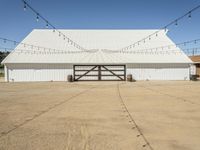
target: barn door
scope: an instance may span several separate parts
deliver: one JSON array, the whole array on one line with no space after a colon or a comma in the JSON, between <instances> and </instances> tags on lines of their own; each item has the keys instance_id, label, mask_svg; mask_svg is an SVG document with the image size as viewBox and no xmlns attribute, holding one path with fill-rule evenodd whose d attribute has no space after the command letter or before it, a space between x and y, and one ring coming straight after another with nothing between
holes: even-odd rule
<instances>
[{"instance_id":1,"label":"barn door","mask_svg":"<svg viewBox=\"0 0 200 150\"><path fill-rule=\"evenodd\" d=\"M125 81L126 79L126 66L124 65L75 65L73 66L74 74L74 81Z\"/></svg>"}]
</instances>

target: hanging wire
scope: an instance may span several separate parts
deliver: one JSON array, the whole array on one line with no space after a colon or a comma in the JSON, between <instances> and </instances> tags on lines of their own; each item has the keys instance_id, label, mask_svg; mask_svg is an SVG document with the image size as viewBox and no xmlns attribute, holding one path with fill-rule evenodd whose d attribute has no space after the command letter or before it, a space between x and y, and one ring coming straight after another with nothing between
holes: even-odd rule
<instances>
[{"instance_id":1,"label":"hanging wire","mask_svg":"<svg viewBox=\"0 0 200 150\"><path fill-rule=\"evenodd\" d=\"M54 50L56 49L44 47L36 45L24 43L13 40L12 40L5 38L0 37L0 41L3 41L4 44L8 42L13 43L13 45L17 46L16 45L18 44L23 45L24 49L25 47L29 47L33 50L34 49L42 49L46 50L46 49L50 50ZM85 50L81 52L91 52L92 53L97 51L93 49L89 49L91 50ZM67 53L67 50L63 50L61 51L66 51ZM59 49L58 51L60 51Z\"/></svg>"},{"instance_id":2,"label":"hanging wire","mask_svg":"<svg viewBox=\"0 0 200 150\"><path fill-rule=\"evenodd\" d=\"M200 8L200 5L199 5L195 7L194 8L187 12L183 15L177 18L166 25L158 30L149 35L145 37L140 40L137 41L130 45L136 44L139 45L138 43L142 42L144 39L149 39L149 37L153 37L155 35L157 38L159 31L160 33L163 29L166 33L167 32L167 28L172 25L175 24L177 26L179 21L185 18L186 17L190 18L192 17L192 13L196 11L196 10ZM123 48L118 49L121 50L125 48ZM112 51L114 50L109 50Z\"/></svg>"},{"instance_id":3,"label":"hanging wire","mask_svg":"<svg viewBox=\"0 0 200 150\"><path fill-rule=\"evenodd\" d=\"M5 47L1 47L0 45L0 49L3 49L8 51L9 49L9 52L14 52L20 54L20 53L33 54L33 53L36 54L71 54L84 53L88 52L89 53L95 53L99 50L95 49L88 51L69 51L63 50L49 49L45 49L44 47L44 50L40 50L39 48L34 50L32 49L33 50L21 49L16 49Z\"/></svg>"},{"instance_id":4,"label":"hanging wire","mask_svg":"<svg viewBox=\"0 0 200 150\"><path fill-rule=\"evenodd\" d=\"M54 33L55 31L59 33L59 36L62 36L60 35L67 37L68 38L65 34L60 31L52 24L44 17L37 11L28 3L24 0L21 1L24 3L24 9L26 9L28 7L32 12L36 14L37 17L36 20L40 18L46 23L46 28L47 28L51 27L53 30ZM75 47L81 50L87 50L85 48L81 48L81 46L72 40L71 41L77 45L78 45L78 47L74 45Z\"/></svg>"},{"instance_id":5,"label":"hanging wire","mask_svg":"<svg viewBox=\"0 0 200 150\"><path fill-rule=\"evenodd\" d=\"M182 45L185 46L188 44L193 43L197 44L197 42L200 42L200 39L194 39L196 40L191 40L182 42L169 45L165 45L157 47L149 48L145 49L141 49L140 51L149 50L158 50L159 49L164 50L165 48L170 49L173 47L177 47ZM117 53L120 51L116 50L112 50L104 49L104 52L108 52L109 51L111 53Z\"/></svg>"}]
</instances>

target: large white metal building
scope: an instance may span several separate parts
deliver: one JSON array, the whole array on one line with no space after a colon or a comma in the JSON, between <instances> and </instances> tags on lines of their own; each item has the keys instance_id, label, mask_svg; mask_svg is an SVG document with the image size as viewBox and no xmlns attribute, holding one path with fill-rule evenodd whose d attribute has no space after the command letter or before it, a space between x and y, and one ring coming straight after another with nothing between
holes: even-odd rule
<instances>
[{"instance_id":1,"label":"large white metal building","mask_svg":"<svg viewBox=\"0 0 200 150\"><path fill-rule=\"evenodd\" d=\"M122 51L117 51L122 47L129 45L158 30L59 30L62 32L85 48L86 50L81 50L70 44L70 41L65 40L50 29L42 29L44 30L35 29L21 42L30 44L31 45L20 44L4 59L2 63L5 67L5 80L10 82L27 81L66 81L68 75L73 75L75 80L125 80L127 74L131 74L137 80L189 80L190 72L190 65L192 62L179 47L176 47L167 35L166 31L162 30L157 37L152 38L144 43L140 43L129 49ZM169 47L159 48L166 45L174 45ZM36 45L44 47L44 48L34 46Z\"/></svg>"}]
</instances>

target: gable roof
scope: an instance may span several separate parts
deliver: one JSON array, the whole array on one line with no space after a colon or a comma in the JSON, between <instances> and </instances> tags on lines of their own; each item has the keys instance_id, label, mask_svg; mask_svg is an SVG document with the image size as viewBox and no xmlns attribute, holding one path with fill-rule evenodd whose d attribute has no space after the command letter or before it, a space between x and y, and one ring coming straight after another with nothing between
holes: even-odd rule
<instances>
[{"instance_id":1,"label":"gable roof","mask_svg":"<svg viewBox=\"0 0 200 150\"><path fill-rule=\"evenodd\" d=\"M56 49L55 51L50 50L46 49L39 49L35 47L32 48L29 46L24 47L24 45L20 44L3 60L2 64L11 63L56 63L97 64L117 64L121 63L125 64L132 63L191 63L192 61L177 47L170 49L167 48L162 50L145 51L144 49L146 49L174 44L169 38L164 30L159 33L158 37L155 37L148 41L147 41L124 53L114 52L108 52L103 49L108 49L113 50L122 48L135 42L151 34L158 30L59 30L80 45L87 49L92 49L92 52L84 52L76 48L70 44L56 33L49 29L35 29L21 42L23 43Z\"/></svg>"}]
</instances>

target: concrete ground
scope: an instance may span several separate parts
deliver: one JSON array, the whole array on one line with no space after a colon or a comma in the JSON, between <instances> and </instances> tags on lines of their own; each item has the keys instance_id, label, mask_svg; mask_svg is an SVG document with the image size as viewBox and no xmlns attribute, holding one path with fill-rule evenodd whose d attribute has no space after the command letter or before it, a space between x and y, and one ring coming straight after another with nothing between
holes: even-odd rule
<instances>
[{"instance_id":1,"label":"concrete ground","mask_svg":"<svg viewBox=\"0 0 200 150\"><path fill-rule=\"evenodd\" d=\"M147 150L200 150L200 82L182 81L147 81L145 82L134 82L130 83L122 82L78 82L74 83L58 82L30 83L0 83L0 150Z\"/></svg>"}]
</instances>

